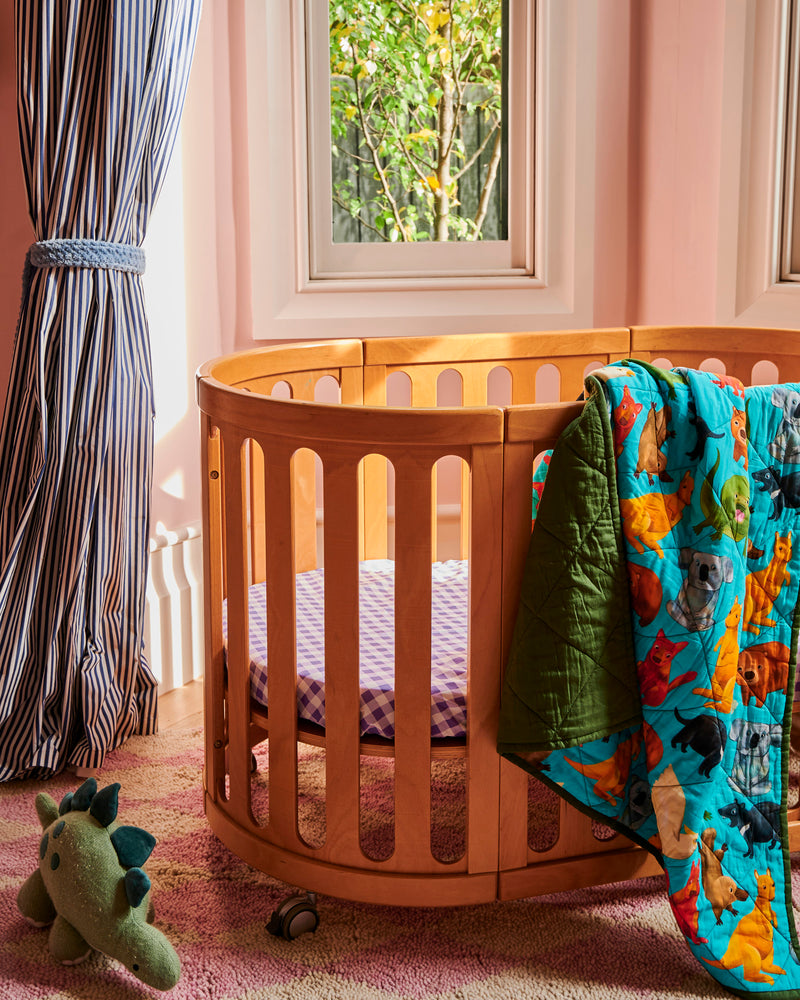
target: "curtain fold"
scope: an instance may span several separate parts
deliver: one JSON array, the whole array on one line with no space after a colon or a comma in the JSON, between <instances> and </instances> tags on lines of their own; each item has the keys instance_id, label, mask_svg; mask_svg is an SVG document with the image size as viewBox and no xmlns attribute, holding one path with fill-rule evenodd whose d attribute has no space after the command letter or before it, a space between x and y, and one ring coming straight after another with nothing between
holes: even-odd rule
<instances>
[{"instance_id":1,"label":"curtain fold","mask_svg":"<svg viewBox=\"0 0 800 1000\"><path fill-rule=\"evenodd\" d=\"M0 778L47 777L65 766L100 767L106 754L131 735L155 732L157 683L142 654L153 441L153 399L149 339L140 274L105 264L97 268L88 258L74 266L46 263L27 270L0 440ZM15 0L19 138L34 240L96 241L139 247L176 141L199 20L200 0Z\"/></svg>"}]
</instances>

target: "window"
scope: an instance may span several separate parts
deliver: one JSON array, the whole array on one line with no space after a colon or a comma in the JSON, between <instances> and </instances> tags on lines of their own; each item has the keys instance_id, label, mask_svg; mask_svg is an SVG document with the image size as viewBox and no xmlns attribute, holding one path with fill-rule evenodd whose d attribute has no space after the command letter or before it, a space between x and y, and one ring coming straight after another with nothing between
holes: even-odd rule
<instances>
[{"instance_id":1,"label":"window","mask_svg":"<svg viewBox=\"0 0 800 1000\"><path fill-rule=\"evenodd\" d=\"M721 162L721 205L719 234L717 320L757 326L796 327L800 275L800 159L798 120L798 96L800 85L800 6L796 0L778 0L774 3L731 4L726 10L726 23Z\"/></svg>"},{"instance_id":2,"label":"window","mask_svg":"<svg viewBox=\"0 0 800 1000\"><path fill-rule=\"evenodd\" d=\"M800 133L800 2L792 0L787 15L787 29L785 33L784 49L787 61L785 99L786 105L784 151L784 172L781 253L779 277L781 281L800 281L800 151L797 146Z\"/></svg>"},{"instance_id":3,"label":"window","mask_svg":"<svg viewBox=\"0 0 800 1000\"><path fill-rule=\"evenodd\" d=\"M243 13L245 72L242 147L246 146L246 191L235 191L238 226L249 238L242 260L248 265L253 339L460 333L592 325L595 185L596 5L574 0L499 0L503 75L504 165L495 184L502 191L501 222L481 239L407 241L390 235L397 220L382 218L375 228L390 233L389 240L357 241L342 237L341 216L334 217L331 139L331 13L339 5L325 0L248 0ZM445 3L435 0L426 5L414 1L413 7L441 13Z\"/></svg>"},{"instance_id":4,"label":"window","mask_svg":"<svg viewBox=\"0 0 800 1000\"><path fill-rule=\"evenodd\" d=\"M368 275L431 277L452 275L529 274L533 272L533 209L525 179L533 174L534 88L532 69L534 46L533 4L503 0L403 0L391 3L374 0L336 0L306 5L306 57L308 70L310 278L316 280Z\"/></svg>"}]
</instances>

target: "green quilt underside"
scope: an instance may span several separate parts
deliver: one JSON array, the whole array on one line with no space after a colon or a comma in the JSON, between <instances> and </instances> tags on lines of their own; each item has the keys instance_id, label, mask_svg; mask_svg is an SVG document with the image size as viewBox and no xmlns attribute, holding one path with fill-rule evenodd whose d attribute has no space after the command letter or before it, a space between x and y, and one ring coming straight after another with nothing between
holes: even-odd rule
<instances>
[{"instance_id":1,"label":"green quilt underside","mask_svg":"<svg viewBox=\"0 0 800 1000\"><path fill-rule=\"evenodd\" d=\"M744 387L733 378L683 369L668 372L631 360L608 366L587 379L588 400L581 417L566 429L551 457L529 547L516 626L504 681L497 749L574 804L648 849L665 868L669 900L681 933L702 967L735 995L785 999L800 997L800 959L791 901L787 807L789 745L798 634L797 611L800 588L800 385Z\"/></svg>"},{"instance_id":2,"label":"green quilt underside","mask_svg":"<svg viewBox=\"0 0 800 1000\"><path fill-rule=\"evenodd\" d=\"M627 569L619 521L611 428L604 398L594 393L587 402L582 415L565 430L551 459L531 541L521 589L521 603L506 674L506 694L502 702L499 749L501 753L548 750L576 745L641 723L642 715L636 676Z\"/></svg>"}]
</instances>

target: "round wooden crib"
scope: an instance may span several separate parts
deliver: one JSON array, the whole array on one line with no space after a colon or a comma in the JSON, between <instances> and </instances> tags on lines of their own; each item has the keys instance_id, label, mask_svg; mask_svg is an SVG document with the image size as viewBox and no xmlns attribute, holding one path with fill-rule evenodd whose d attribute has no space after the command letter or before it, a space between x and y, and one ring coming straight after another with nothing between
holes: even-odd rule
<instances>
[{"instance_id":1,"label":"round wooden crib","mask_svg":"<svg viewBox=\"0 0 800 1000\"><path fill-rule=\"evenodd\" d=\"M502 671L512 631L531 524L531 471L536 459L579 412L584 375L610 362L631 356L669 366L707 367L745 382L800 381L800 332L737 328L627 328L543 333L353 340L268 347L217 359L200 368L197 389L203 420L203 473L205 620L205 810L218 838L251 865L290 884L352 900L411 905L453 905L522 897L660 872L650 855L556 799L548 841L537 842L537 814L543 807L527 774L497 756L495 745ZM439 740L431 736L431 567L446 558L465 560L468 568L466 733ZM389 559L394 575L394 733L392 738L361 733L359 673L359 567L367 561ZM296 613L295 576L315 571L324 566L324 727L298 717L298 642L304 622ZM369 761L385 762L392 849L379 855L365 846L364 773ZM456 771L463 835L456 856L435 850L437 761ZM251 604L256 584L267 622L267 707L253 697L251 683ZM322 839L302 829L309 805L303 777L308 747L319 747L325 797L310 804L322 820ZM797 808L790 813L790 847L800 849L800 822Z\"/></svg>"}]
</instances>

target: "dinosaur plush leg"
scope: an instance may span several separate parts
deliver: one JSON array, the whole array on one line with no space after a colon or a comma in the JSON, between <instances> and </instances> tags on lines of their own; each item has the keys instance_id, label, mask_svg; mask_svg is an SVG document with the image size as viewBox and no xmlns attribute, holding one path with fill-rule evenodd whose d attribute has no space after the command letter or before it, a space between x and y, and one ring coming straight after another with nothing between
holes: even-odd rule
<instances>
[{"instance_id":1,"label":"dinosaur plush leg","mask_svg":"<svg viewBox=\"0 0 800 1000\"><path fill-rule=\"evenodd\" d=\"M40 871L37 867L20 889L17 898L17 905L22 915L31 923L39 927L43 927L52 923L56 916L56 912L45 887Z\"/></svg>"},{"instance_id":2,"label":"dinosaur plush leg","mask_svg":"<svg viewBox=\"0 0 800 1000\"><path fill-rule=\"evenodd\" d=\"M61 916L57 914L49 935L49 946L52 954L60 963L71 965L78 964L88 957L92 948L72 925Z\"/></svg>"}]
</instances>

